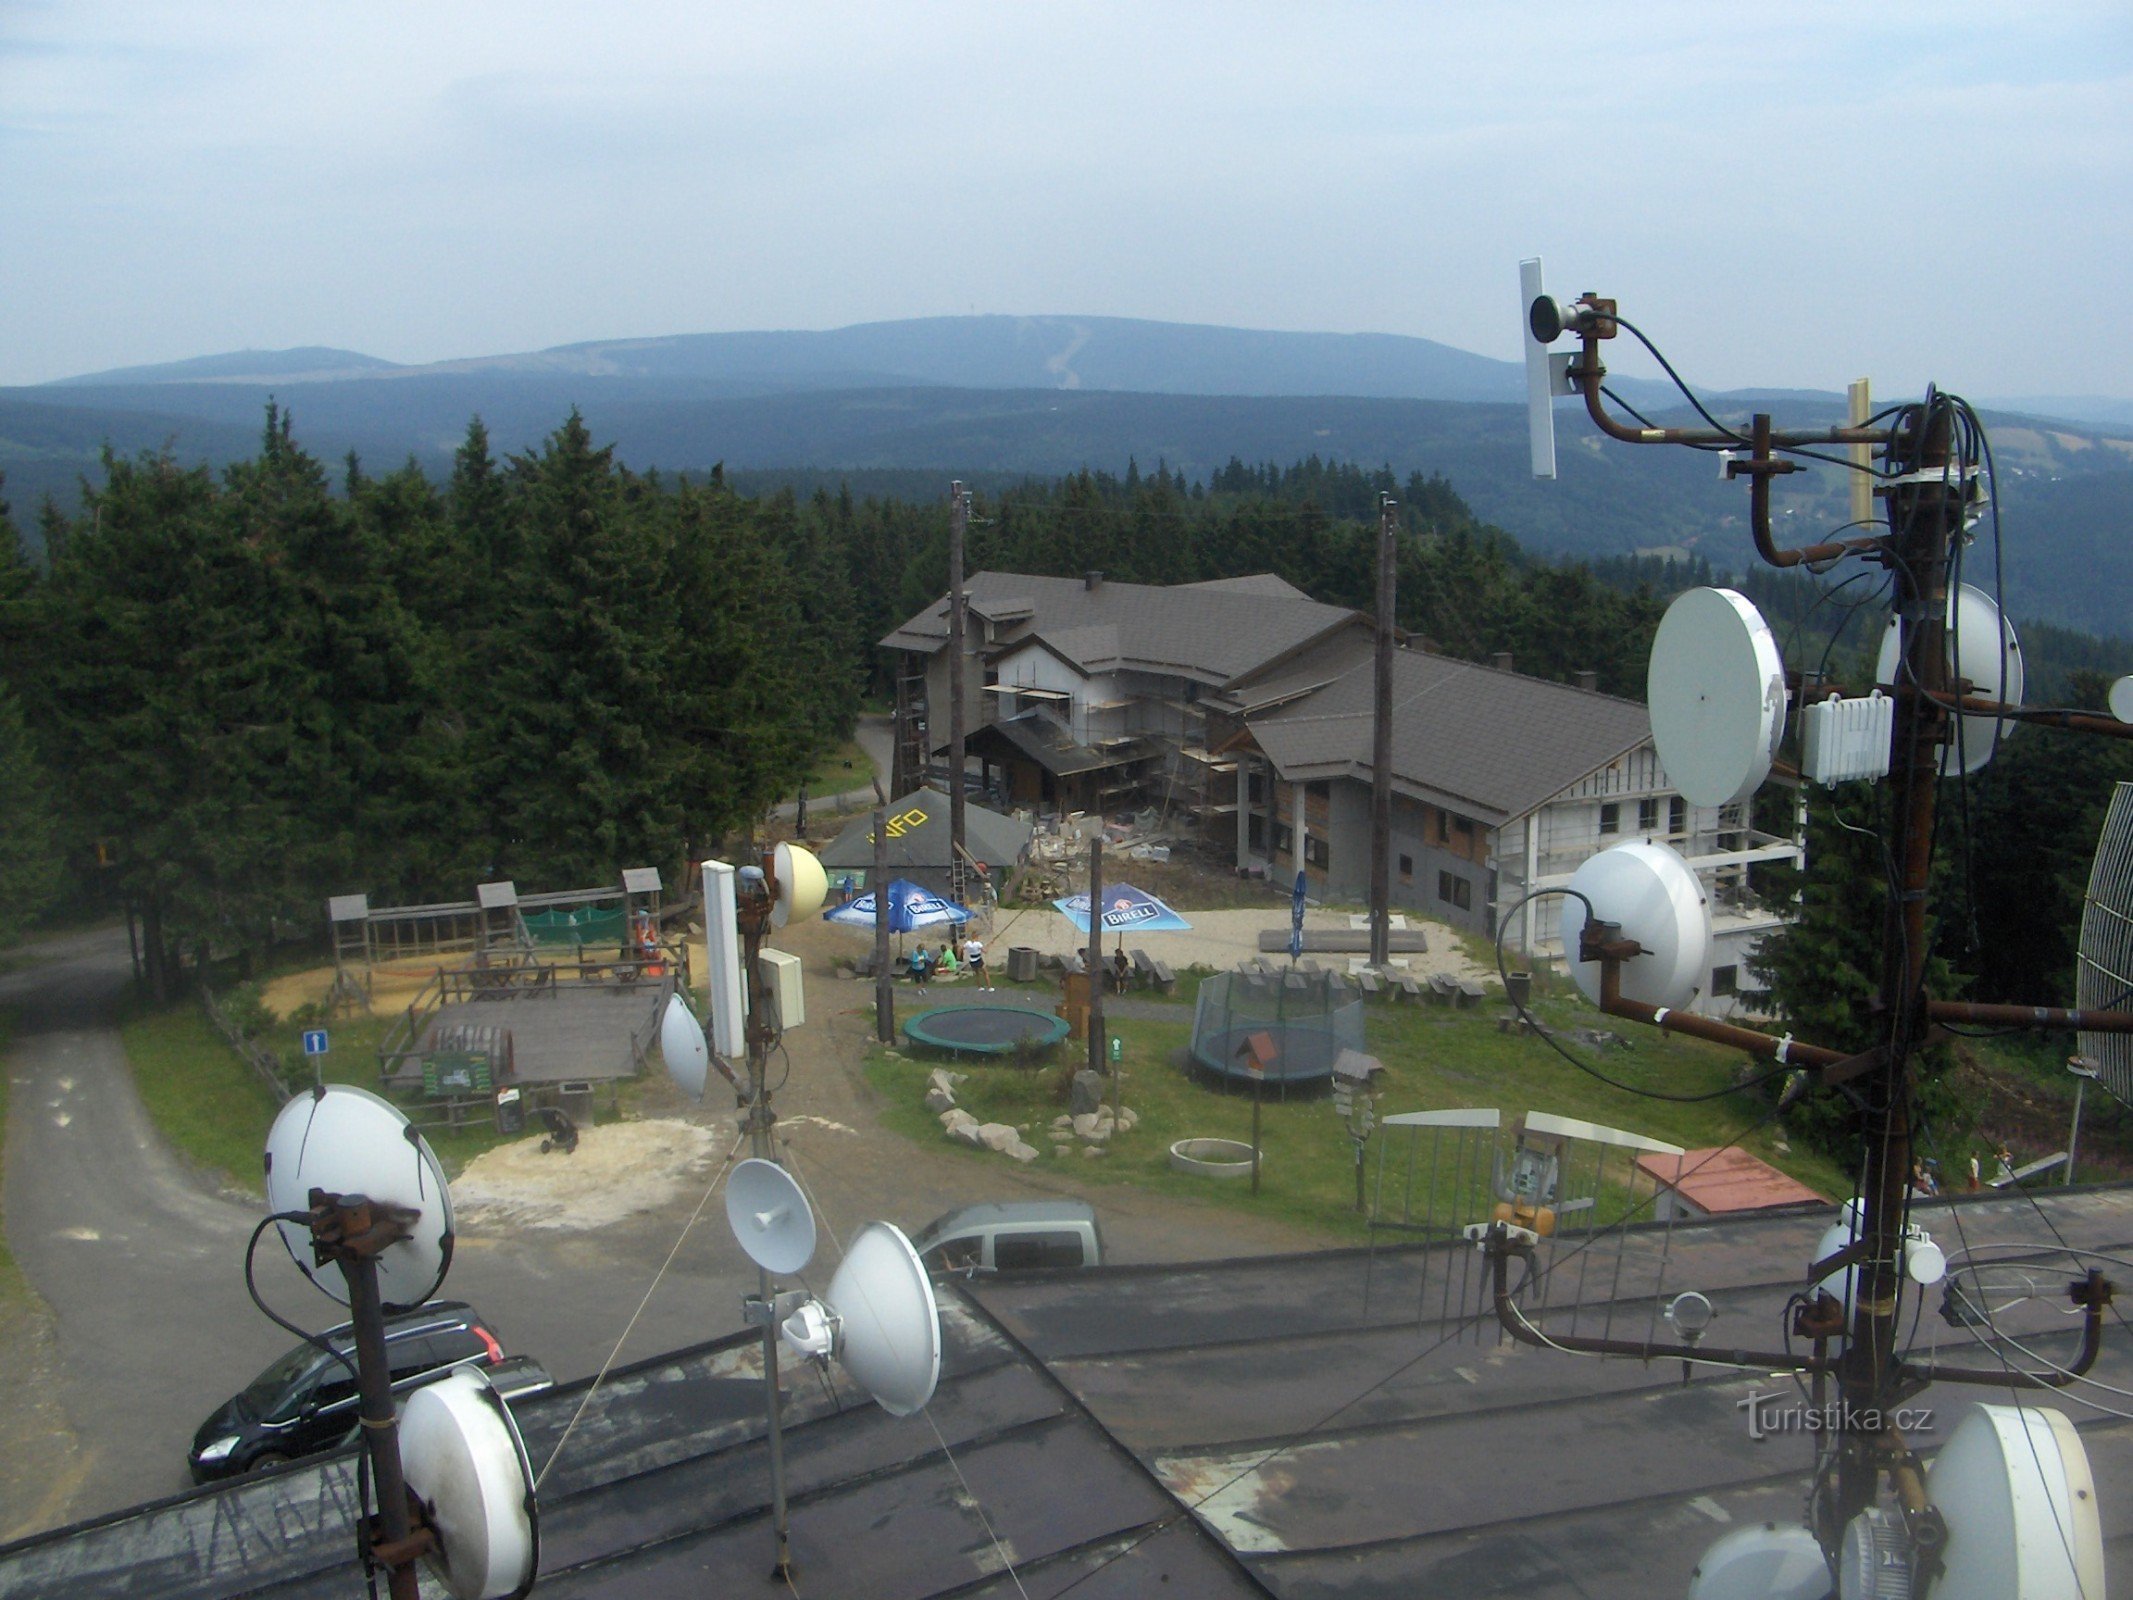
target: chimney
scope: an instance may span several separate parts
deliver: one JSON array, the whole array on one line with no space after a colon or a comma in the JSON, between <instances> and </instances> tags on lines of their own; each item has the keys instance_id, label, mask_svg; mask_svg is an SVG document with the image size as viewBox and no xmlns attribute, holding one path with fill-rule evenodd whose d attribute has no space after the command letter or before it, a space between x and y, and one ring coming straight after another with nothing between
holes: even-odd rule
<instances>
[{"instance_id":1,"label":"chimney","mask_svg":"<svg viewBox=\"0 0 2133 1600\"><path fill-rule=\"evenodd\" d=\"M1501 650L1494 653L1491 659L1491 664L1495 669L1507 672L1515 671L1513 652L1506 650Z\"/></svg>"},{"instance_id":2,"label":"chimney","mask_svg":"<svg viewBox=\"0 0 2133 1600\"><path fill-rule=\"evenodd\" d=\"M1597 692L1597 670L1588 668L1578 670L1575 675L1575 682L1578 689L1588 692Z\"/></svg>"},{"instance_id":3,"label":"chimney","mask_svg":"<svg viewBox=\"0 0 2133 1600\"><path fill-rule=\"evenodd\" d=\"M1104 575L1100 570L1089 570L1084 573L1085 590L1094 591L1101 585Z\"/></svg>"}]
</instances>

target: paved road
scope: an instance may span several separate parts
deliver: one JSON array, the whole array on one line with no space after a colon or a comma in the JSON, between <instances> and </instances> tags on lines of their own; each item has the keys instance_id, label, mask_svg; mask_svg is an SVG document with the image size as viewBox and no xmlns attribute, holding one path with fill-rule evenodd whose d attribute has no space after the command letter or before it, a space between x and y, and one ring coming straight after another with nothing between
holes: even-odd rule
<instances>
[{"instance_id":1,"label":"paved road","mask_svg":"<svg viewBox=\"0 0 2133 1600\"><path fill-rule=\"evenodd\" d=\"M11 1536L121 1508L186 1486L184 1456L197 1423L292 1342L250 1304L242 1279L244 1244L261 1211L255 1200L215 1192L178 1163L154 1133L133 1087L113 1019L129 963L123 931L74 936L47 949L48 960L0 980L0 999L22 1006L23 1026L11 1064L4 1203L9 1247L49 1314L49 1342L18 1334L0 1354L0 1391L31 1384L56 1401L64 1436L37 1450L19 1436L27 1427L49 1436L52 1419L0 1404L0 1535ZM566 1379L596 1371L680 1229L675 1218L662 1214L593 1234L503 1237L464 1233L444 1293L475 1303L506 1338ZM738 1326L738 1293L754 1284L713 1205L632 1336L624 1360L684 1345ZM300 1280L271 1236L257 1255L260 1288L284 1315L315 1329L342 1320L341 1308Z\"/></svg>"}]
</instances>

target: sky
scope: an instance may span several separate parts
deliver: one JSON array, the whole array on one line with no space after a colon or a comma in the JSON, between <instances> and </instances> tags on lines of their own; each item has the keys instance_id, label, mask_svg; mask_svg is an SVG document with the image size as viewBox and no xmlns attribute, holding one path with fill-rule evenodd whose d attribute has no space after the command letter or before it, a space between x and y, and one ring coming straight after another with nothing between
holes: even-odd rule
<instances>
[{"instance_id":1,"label":"sky","mask_svg":"<svg viewBox=\"0 0 2133 1600\"><path fill-rule=\"evenodd\" d=\"M1972 396L2133 395L2118 315L2133 307L2133 3L1876 0L1749 8L1652 0L1260 4L666 3L3 0L0 4L0 384L235 350L326 344L413 363L602 339L981 313L1111 315L1277 329L1410 334L1517 360L1517 260L1541 254L1553 291L1607 293L1700 386L1837 388L1861 375L1888 397L1934 382Z\"/></svg>"}]
</instances>

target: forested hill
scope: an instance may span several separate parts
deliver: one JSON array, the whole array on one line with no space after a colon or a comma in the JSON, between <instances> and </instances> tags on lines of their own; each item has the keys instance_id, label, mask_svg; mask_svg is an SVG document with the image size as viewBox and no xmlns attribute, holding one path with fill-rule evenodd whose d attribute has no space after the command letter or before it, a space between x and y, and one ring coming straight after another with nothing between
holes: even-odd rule
<instances>
[{"instance_id":1,"label":"forested hill","mask_svg":"<svg viewBox=\"0 0 2133 1600\"><path fill-rule=\"evenodd\" d=\"M806 480L887 474L999 480L1163 465L1202 484L1229 460L1292 462L1312 458L1447 478L1483 519L1512 532L1528 550L1591 559L1665 550L1728 570L1748 563L1744 492L1720 481L1706 455L1608 443L1572 413L1561 419L1561 480L1537 483L1529 474L1522 406L1383 398L1221 397L1105 391L903 388L714 395L667 378L532 373L443 373L274 387L233 381L61 387L0 392L0 465L18 507L30 512L49 494L72 507L80 477L97 478L99 449L108 438L124 455L170 443L180 460L222 466L247 452L270 394L292 398L300 435L321 458L337 461L352 449L374 470L414 460L441 476L472 414L481 415L499 452L534 449L579 399L589 430L634 469L704 473L717 463L758 475L787 472ZM2013 614L2106 634L2133 634L2122 597L2133 592L2133 441L1995 416L1991 422L2008 518L2006 585ZM1785 527L1828 526L1844 519L1842 471L1821 468L1781 480L1776 501ZM1778 408L1786 422L1831 420L1827 404L1806 396Z\"/></svg>"}]
</instances>

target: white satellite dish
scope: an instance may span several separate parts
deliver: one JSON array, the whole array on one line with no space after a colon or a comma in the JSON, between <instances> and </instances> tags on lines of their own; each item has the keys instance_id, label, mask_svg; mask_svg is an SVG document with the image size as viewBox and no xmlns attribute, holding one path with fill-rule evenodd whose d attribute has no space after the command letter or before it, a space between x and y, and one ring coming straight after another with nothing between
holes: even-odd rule
<instances>
[{"instance_id":1,"label":"white satellite dish","mask_svg":"<svg viewBox=\"0 0 2133 1600\"><path fill-rule=\"evenodd\" d=\"M770 913L773 926L782 928L793 918L806 919L820 909L827 897L828 887L826 872L818 858L804 847L789 843L779 843L774 852L774 871L777 882L776 896Z\"/></svg>"},{"instance_id":2,"label":"white satellite dish","mask_svg":"<svg viewBox=\"0 0 2133 1600\"><path fill-rule=\"evenodd\" d=\"M1921 1225L1907 1225L1898 1263L1907 1278L1924 1288L1941 1282L1948 1270L1945 1252ZM1811 1261L1826 1260L1856 1242L1863 1224L1864 1210L1858 1198L1846 1200L1837 1221L1826 1228L1817 1243ZM1848 1312L1857 1299L1857 1264L1828 1272L1815 1286L1840 1302Z\"/></svg>"},{"instance_id":3,"label":"white satellite dish","mask_svg":"<svg viewBox=\"0 0 2133 1600\"><path fill-rule=\"evenodd\" d=\"M783 1337L799 1354L820 1358L836 1355L853 1379L893 1416L908 1416L923 1408L932 1397L939 1375L942 1342L938 1309L927 1273L906 1236L891 1224L873 1221L857 1235L822 1299L805 1301L782 1326Z\"/></svg>"},{"instance_id":4,"label":"white satellite dish","mask_svg":"<svg viewBox=\"0 0 2133 1600\"><path fill-rule=\"evenodd\" d=\"M308 1212L313 1188L337 1195L359 1195L419 1212L409 1238L386 1247L376 1258L379 1295L388 1309L418 1306L435 1292L450 1265L454 1236L448 1184L434 1153L397 1107L368 1090L346 1085L332 1085L300 1093L285 1104L268 1133L265 1148L266 1202L271 1213ZM299 1222L277 1224L284 1243L300 1271L333 1299L348 1304L347 1284L338 1267L314 1263L310 1229Z\"/></svg>"},{"instance_id":5,"label":"white satellite dish","mask_svg":"<svg viewBox=\"0 0 2133 1600\"><path fill-rule=\"evenodd\" d=\"M424 1558L456 1600L517 1600L531 1592L538 1569L539 1545L534 1473L514 1418L485 1375L466 1367L414 1391L407 1399L398 1427L404 1477L437 1537L437 1549Z\"/></svg>"},{"instance_id":6,"label":"white satellite dish","mask_svg":"<svg viewBox=\"0 0 2133 1600\"><path fill-rule=\"evenodd\" d=\"M2082 1441L2068 1417L2054 1409L1983 1403L1959 1425L1928 1471L1927 1494L1947 1522L1945 1570L1932 1589L1934 1600L2069 1600L2105 1594L2103 1545L2096 1487Z\"/></svg>"},{"instance_id":7,"label":"white satellite dish","mask_svg":"<svg viewBox=\"0 0 2133 1600\"><path fill-rule=\"evenodd\" d=\"M2133 675L2120 676L2112 683L2108 692L2107 702L2110 712L2115 719L2123 723L2133 723Z\"/></svg>"},{"instance_id":8,"label":"white satellite dish","mask_svg":"<svg viewBox=\"0 0 2133 1600\"><path fill-rule=\"evenodd\" d=\"M1802 1525L1779 1526L1766 1523L1734 1530L1710 1545L1694 1570L1687 1592L1688 1600L1825 1600L1830 1588L1830 1566L1812 1532Z\"/></svg>"},{"instance_id":9,"label":"white satellite dish","mask_svg":"<svg viewBox=\"0 0 2133 1600\"><path fill-rule=\"evenodd\" d=\"M814 1253L817 1236L816 1223L805 1195L792 1175L775 1162L751 1157L737 1164L727 1181L726 1202L728 1221L737 1240L751 1260L772 1274L792 1275L804 1270Z\"/></svg>"},{"instance_id":10,"label":"white satellite dish","mask_svg":"<svg viewBox=\"0 0 2133 1600\"><path fill-rule=\"evenodd\" d=\"M1700 990L1711 935L1706 892L1680 855L1662 843L1638 841L1615 846L1588 858L1571 878L1561 914L1560 935L1573 978L1589 1001L1599 1003L1602 963L1577 960L1580 934L1587 917L1581 894L1589 899L1600 920L1620 924L1623 936L1637 942L1644 952L1622 964L1622 997L1669 1009L1687 1005Z\"/></svg>"},{"instance_id":11,"label":"white satellite dish","mask_svg":"<svg viewBox=\"0 0 2133 1600\"><path fill-rule=\"evenodd\" d=\"M1972 695L2018 706L2024 701L2025 673L2021 649L2012 625L1987 593L1966 583L1950 599L1947 616L1949 670L1954 676L1970 681ZM1983 714L1959 717L1960 743L1953 732L1940 756L1939 771L1942 776L1979 771L1992 759L1997 741L2010 737L2016 725ZM1894 686L1898 673L1899 621L1893 615L1886 625L1877 658L1876 675L1879 683Z\"/></svg>"},{"instance_id":12,"label":"white satellite dish","mask_svg":"<svg viewBox=\"0 0 2133 1600\"><path fill-rule=\"evenodd\" d=\"M1751 796L1768 775L1784 731L1786 694L1782 656L1774 636L1755 605L1735 590L1705 587L1685 590L1669 606L1656 633L1649 657L1647 697L1655 746L1668 777L1688 801L1699 806L1726 806Z\"/></svg>"},{"instance_id":13,"label":"white satellite dish","mask_svg":"<svg viewBox=\"0 0 2133 1600\"><path fill-rule=\"evenodd\" d=\"M702 1101L709 1072L709 1049L702 1027L680 995L670 996L662 1018L660 1038L662 1055L670 1077L680 1091L692 1100Z\"/></svg>"}]
</instances>

